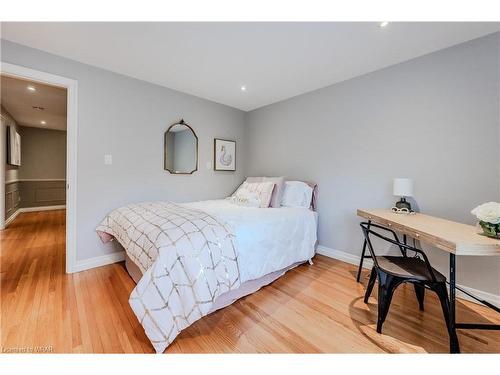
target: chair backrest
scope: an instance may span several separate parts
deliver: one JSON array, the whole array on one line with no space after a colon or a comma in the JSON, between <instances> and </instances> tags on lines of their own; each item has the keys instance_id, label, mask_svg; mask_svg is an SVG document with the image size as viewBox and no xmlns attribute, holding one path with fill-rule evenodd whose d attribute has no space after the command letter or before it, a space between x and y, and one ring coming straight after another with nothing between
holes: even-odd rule
<instances>
[{"instance_id":1,"label":"chair backrest","mask_svg":"<svg viewBox=\"0 0 500 375\"><path fill-rule=\"evenodd\" d=\"M371 234L388 242L398 246L401 252L403 257L406 257L407 255L406 251L409 250L422 255L424 262L433 282L436 282L436 278L432 267L425 253L421 250L412 246L406 244L399 241L397 234L391 229L369 222L361 222L360 225L363 231L367 246L372 257L374 265L377 269L380 268L377 259L370 237L370 233ZM373 227L392 233L394 237L394 240L372 230L372 226Z\"/></svg>"}]
</instances>

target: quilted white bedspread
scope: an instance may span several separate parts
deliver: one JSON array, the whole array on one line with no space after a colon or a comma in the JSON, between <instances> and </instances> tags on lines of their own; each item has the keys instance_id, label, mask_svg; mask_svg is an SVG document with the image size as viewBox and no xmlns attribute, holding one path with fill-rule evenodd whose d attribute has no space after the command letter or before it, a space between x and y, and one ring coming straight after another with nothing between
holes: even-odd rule
<instances>
[{"instance_id":1,"label":"quilted white bedspread","mask_svg":"<svg viewBox=\"0 0 500 375\"><path fill-rule=\"evenodd\" d=\"M131 294L129 302L156 351L160 353L173 341L180 331L210 312L215 299L223 293L238 288L241 282L236 249L233 235L228 227L214 216L204 211L194 208L167 202L153 202L127 205L111 212L96 229L99 233L105 233L117 239L127 251L129 255L141 269L143 276Z\"/></svg>"},{"instance_id":2,"label":"quilted white bedspread","mask_svg":"<svg viewBox=\"0 0 500 375\"><path fill-rule=\"evenodd\" d=\"M310 259L314 256L317 237L317 213L309 209L297 207L267 208L244 207L232 203L225 199L185 203L183 206L199 209L209 213L225 223L231 230L234 235L234 240L238 254L239 269L242 283L247 281L256 279L273 272L287 267L294 263Z\"/></svg>"}]
</instances>

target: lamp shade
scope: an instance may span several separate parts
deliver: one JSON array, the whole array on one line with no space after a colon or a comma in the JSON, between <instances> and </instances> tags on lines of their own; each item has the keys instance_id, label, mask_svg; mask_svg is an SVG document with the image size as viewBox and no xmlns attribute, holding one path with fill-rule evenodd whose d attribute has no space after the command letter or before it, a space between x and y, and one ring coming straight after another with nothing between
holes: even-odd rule
<instances>
[{"instance_id":1,"label":"lamp shade","mask_svg":"<svg viewBox=\"0 0 500 375\"><path fill-rule=\"evenodd\" d=\"M405 197L409 197L413 196L413 183L412 179L406 178L394 178L393 183L393 194L394 196Z\"/></svg>"}]
</instances>

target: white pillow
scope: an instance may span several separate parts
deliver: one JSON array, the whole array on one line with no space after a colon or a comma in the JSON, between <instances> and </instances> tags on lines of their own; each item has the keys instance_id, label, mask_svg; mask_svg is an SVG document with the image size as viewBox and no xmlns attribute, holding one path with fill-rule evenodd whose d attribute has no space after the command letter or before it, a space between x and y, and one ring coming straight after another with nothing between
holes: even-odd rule
<instances>
[{"instance_id":1,"label":"white pillow","mask_svg":"<svg viewBox=\"0 0 500 375\"><path fill-rule=\"evenodd\" d=\"M300 207L309 208L311 204L312 197L313 191L312 187L305 183L300 181L286 181L284 190L281 202L281 206L286 207Z\"/></svg>"},{"instance_id":2,"label":"white pillow","mask_svg":"<svg viewBox=\"0 0 500 375\"><path fill-rule=\"evenodd\" d=\"M230 199L234 203L239 205L253 207L268 208L270 204L271 199L275 184L272 182L261 182L249 183L245 181L238 189L233 195Z\"/></svg>"}]
</instances>

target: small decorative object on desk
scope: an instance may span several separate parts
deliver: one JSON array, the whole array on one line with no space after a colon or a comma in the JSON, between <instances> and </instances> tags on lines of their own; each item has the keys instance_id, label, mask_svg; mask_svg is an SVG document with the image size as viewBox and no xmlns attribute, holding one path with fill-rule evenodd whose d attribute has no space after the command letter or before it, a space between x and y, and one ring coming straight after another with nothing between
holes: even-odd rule
<instances>
[{"instance_id":1,"label":"small decorative object on desk","mask_svg":"<svg viewBox=\"0 0 500 375\"><path fill-rule=\"evenodd\" d=\"M481 205L473 209L471 213L476 216L479 221L478 225L482 228L483 234L489 237L496 238L500 239L500 203L496 202L489 202Z\"/></svg>"},{"instance_id":2,"label":"small decorative object on desk","mask_svg":"<svg viewBox=\"0 0 500 375\"><path fill-rule=\"evenodd\" d=\"M393 212L397 214L402 214L411 215L416 214L416 212L412 210L405 207L401 208L396 207L392 207L391 210Z\"/></svg>"}]
</instances>

